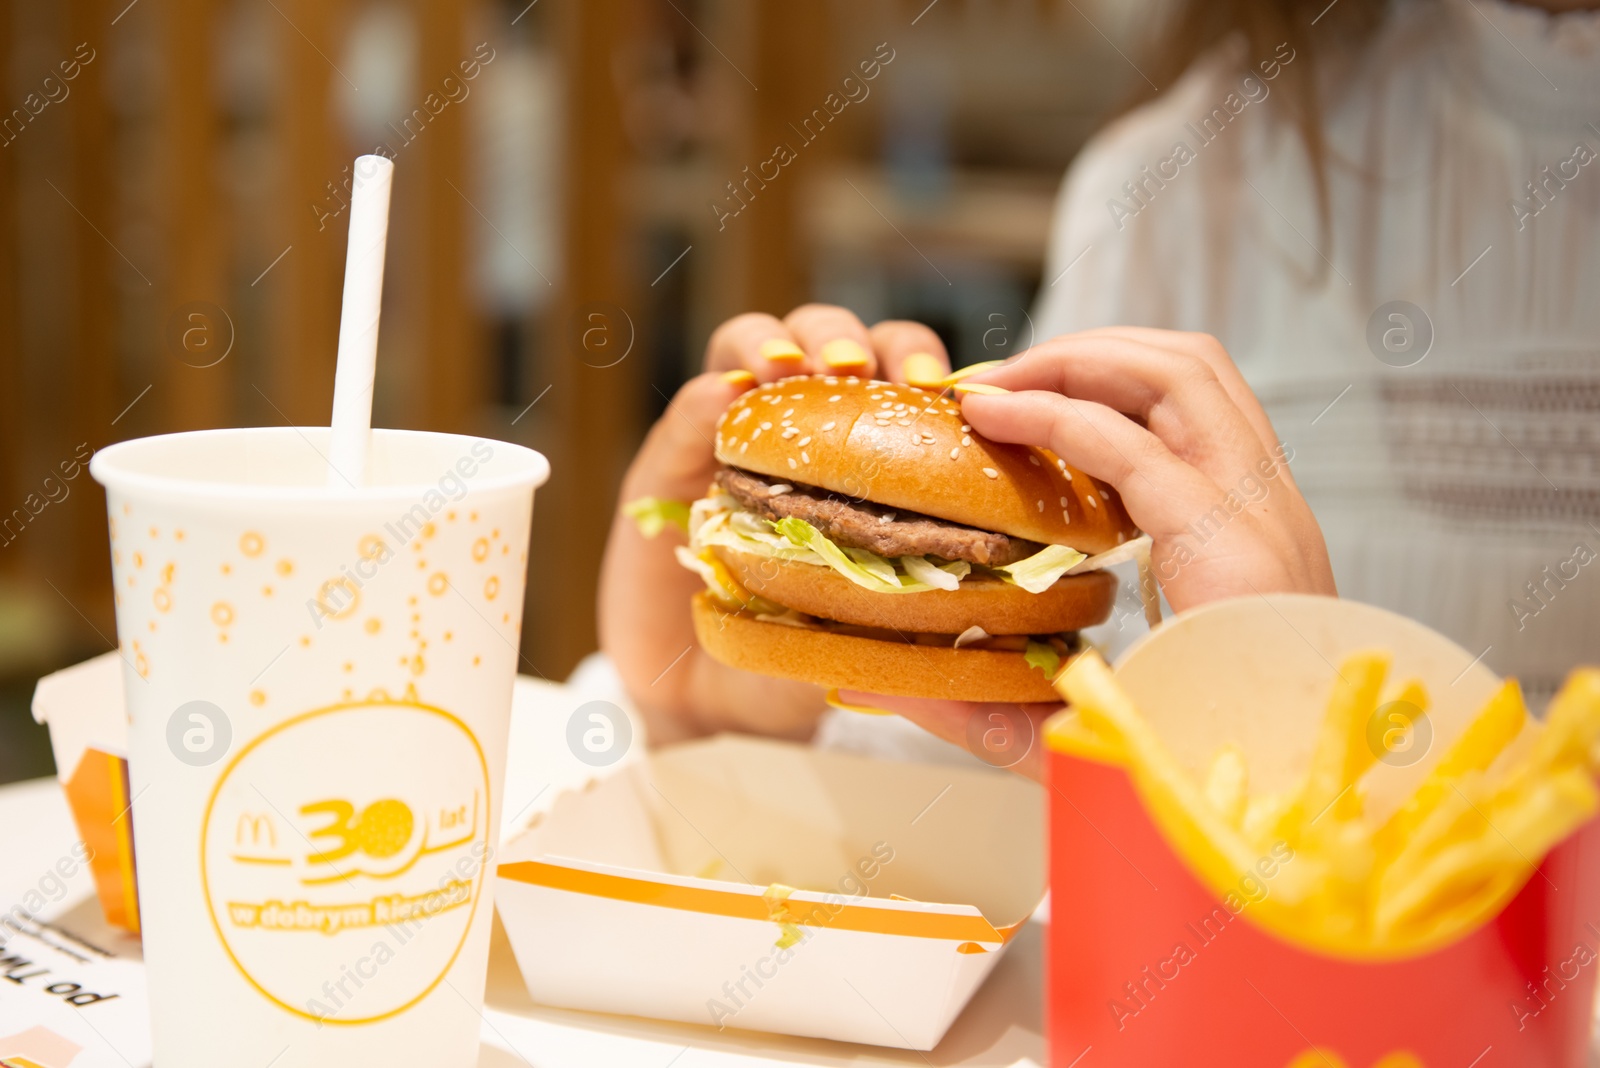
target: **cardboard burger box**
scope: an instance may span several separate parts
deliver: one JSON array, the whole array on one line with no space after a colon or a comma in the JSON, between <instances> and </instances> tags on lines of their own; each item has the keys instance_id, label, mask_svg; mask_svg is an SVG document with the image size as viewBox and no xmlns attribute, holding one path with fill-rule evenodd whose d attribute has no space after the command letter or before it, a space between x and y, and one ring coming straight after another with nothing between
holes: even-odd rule
<instances>
[{"instance_id":1,"label":"cardboard burger box","mask_svg":"<svg viewBox=\"0 0 1600 1068\"><path fill-rule=\"evenodd\" d=\"M1270 849L1231 887L1203 878L1174 845L1171 822L1152 806L1125 757L1081 730L1069 710L1047 725L1053 923L1048 940L1047 993L1052 1065L1121 1068L1154 1065L1258 1065L1273 1068L1580 1068L1585 1062L1600 946L1600 823L1590 819L1548 853L1499 911L1438 944L1388 951L1316 938L1262 924L1264 905L1297 863L1292 850ZM1198 779L1219 747L1232 742L1244 750L1253 790L1291 790L1309 766L1336 667L1357 650L1387 649L1394 655L1391 677L1420 679L1432 699L1414 750L1391 758L1364 804L1381 814L1409 796L1500 683L1473 655L1415 622L1354 602L1289 594L1223 602L1180 616L1133 646L1118 665L1115 678L1182 768ZM1522 756L1533 733L1525 729L1486 774Z\"/></svg>"},{"instance_id":2,"label":"cardboard burger box","mask_svg":"<svg viewBox=\"0 0 1600 1068\"><path fill-rule=\"evenodd\" d=\"M662 750L587 788L563 795L528 831L502 848L495 899L519 966L534 1000L555 1006L922 1050L934 1048L1044 896L1043 800L1036 784L988 769L891 763L784 742L724 736Z\"/></svg>"}]
</instances>

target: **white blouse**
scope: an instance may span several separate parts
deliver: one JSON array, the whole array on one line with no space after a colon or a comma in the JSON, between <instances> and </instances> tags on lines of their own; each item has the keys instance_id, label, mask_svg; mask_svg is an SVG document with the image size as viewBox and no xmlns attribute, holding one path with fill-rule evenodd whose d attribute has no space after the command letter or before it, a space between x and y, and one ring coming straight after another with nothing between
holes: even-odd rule
<instances>
[{"instance_id":1,"label":"white blouse","mask_svg":"<svg viewBox=\"0 0 1600 1068\"><path fill-rule=\"evenodd\" d=\"M1294 53L1244 57L1236 44L1203 61L1151 103L1105 129L1073 163L1060 196L1035 323L1039 337L1116 323L1206 331L1221 339L1261 398L1326 535L1341 595L1391 608L1439 629L1543 701L1578 662L1600 662L1600 12L1553 15L1495 0L1402 1L1326 98L1331 226L1322 234L1309 165L1294 125L1269 112L1276 76Z\"/></svg>"}]
</instances>

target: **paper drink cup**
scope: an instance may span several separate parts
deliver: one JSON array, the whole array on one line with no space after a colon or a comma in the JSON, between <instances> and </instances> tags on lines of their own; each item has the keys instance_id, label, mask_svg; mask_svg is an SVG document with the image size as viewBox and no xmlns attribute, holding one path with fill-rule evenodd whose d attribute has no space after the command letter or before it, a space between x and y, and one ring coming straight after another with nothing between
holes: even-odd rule
<instances>
[{"instance_id":1,"label":"paper drink cup","mask_svg":"<svg viewBox=\"0 0 1600 1068\"><path fill-rule=\"evenodd\" d=\"M118 632L129 717L130 795L156 1062L164 1068L214 1068L249 1050L280 1068L327 1068L352 1064L475 1064L492 913L490 853L498 827L511 694L516 670L533 493L549 474L544 457L515 444L442 434L375 429L366 485L328 487L328 429L286 427L206 431L126 441L97 453L90 471L107 488Z\"/></svg>"},{"instance_id":2,"label":"paper drink cup","mask_svg":"<svg viewBox=\"0 0 1600 1068\"><path fill-rule=\"evenodd\" d=\"M1274 848L1224 894L1201 879L1169 838L1118 754L1073 737L1066 713L1046 727L1052 915L1047 960L1048 1024L1053 1068L1258 1065L1264 1068L1583 1068L1600 952L1600 821L1590 820L1555 847L1501 910L1443 943L1390 951L1342 951L1258 923L1261 907L1296 859ZM1117 666L1117 679L1184 769L1194 775L1217 745L1229 741L1245 749L1253 785L1276 791L1293 783L1308 761L1330 687L1331 666L1358 649L1392 650L1391 681L1418 677L1430 693L1428 754L1400 755L1391 788L1408 792L1496 688L1499 680L1471 654L1415 622L1360 603L1295 595L1227 601L1178 617L1131 648Z\"/></svg>"}]
</instances>

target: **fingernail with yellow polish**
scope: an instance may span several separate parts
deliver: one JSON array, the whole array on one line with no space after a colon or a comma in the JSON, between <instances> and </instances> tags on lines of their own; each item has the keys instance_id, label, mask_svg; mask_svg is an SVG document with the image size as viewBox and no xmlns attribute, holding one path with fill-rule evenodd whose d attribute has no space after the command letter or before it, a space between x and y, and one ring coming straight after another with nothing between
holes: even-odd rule
<instances>
[{"instance_id":1,"label":"fingernail with yellow polish","mask_svg":"<svg viewBox=\"0 0 1600 1068\"><path fill-rule=\"evenodd\" d=\"M1005 395L1013 392L1001 387L982 383L958 382L949 387L958 393L970 393L982 395Z\"/></svg>"},{"instance_id":2,"label":"fingernail with yellow polish","mask_svg":"<svg viewBox=\"0 0 1600 1068\"><path fill-rule=\"evenodd\" d=\"M989 370L1002 365L1005 361L996 360L980 362L963 367L948 374L941 380L944 385L951 385L966 378Z\"/></svg>"},{"instance_id":3,"label":"fingernail with yellow polish","mask_svg":"<svg viewBox=\"0 0 1600 1068\"><path fill-rule=\"evenodd\" d=\"M894 715L891 711L871 706L853 704L842 701L840 697L840 692L836 687L828 691L825 697L826 703L831 707L847 711L870 715Z\"/></svg>"},{"instance_id":4,"label":"fingernail with yellow polish","mask_svg":"<svg viewBox=\"0 0 1600 1068\"><path fill-rule=\"evenodd\" d=\"M725 383L742 387L747 387L756 383L756 377L751 371L744 369L735 369L722 373L721 378Z\"/></svg>"},{"instance_id":5,"label":"fingernail with yellow polish","mask_svg":"<svg viewBox=\"0 0 1600 1068\"><path fill-rule=\"evenodd\" d=\"M919 352L907 355L902 366L903 374L906 382L911 385L928 388L936 388L942 384L945 374L944 367L936 357L927 352Z\"/></svg>"},{"instance_id":6,"label":"fingernail with yellow polish","mask_svg":"<svg viewBox=\"0 0 1600 1068\"><path fill-rule=\"evenodd\" d=\"M762 342L759 348L760 355L769 361L779 363L797 363L803 360L805 355L802 349L789 340L778 338L771 338Z\"/></svg>"},{"instance_id":7,"label":"fingernail with yellow polish","mask_svg":"<svg viewBox=\"0 0 1600 1068\"><path fill-rule=\"evenodd\" d=\"M868 355L861 345L850 339L842 338L829 341L823 346L821 354L824 365L833 370L845 370L865 368L868 362Z\"/></svg>"}]
</instances>

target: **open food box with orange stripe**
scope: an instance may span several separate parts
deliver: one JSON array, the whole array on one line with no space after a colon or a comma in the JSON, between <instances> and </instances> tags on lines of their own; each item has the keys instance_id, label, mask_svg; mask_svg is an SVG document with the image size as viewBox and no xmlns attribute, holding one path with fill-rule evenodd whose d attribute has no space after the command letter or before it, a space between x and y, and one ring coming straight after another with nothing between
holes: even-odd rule
<instances>
[{"instance_id":1,"label":"open food box with orange stripe","mask_svg":"<svg viewBox=\"0 0 1600 1068\"><path fill-rule=\"evenodd\" d=\"M730 735L662 750L581 791L570 792L501 852L495 901L532 997L550 1005L923 1050L934 1048L1043 897L1043 800L1035 783L985 769L897 764L795 744Z\"/></svg>"},{"instance_id":2,"label":"open food box with orange stripe","mask_svg":"<svg viewBox=\"0 0 1600 1068\"><path fill-rule=\"evenodd\" d=\"M139 921L127 759L127 716L123 685L123 660L115 650L42 678L37 684L31 708L37 722L48 725L58 776L84 847L99 900L108 923L137 933Z\"/></svg>"},{"instance_id":3,"label":"open food box with orange stripe","mask_svg":"<svg viewBox=\"0 0 1600 1068\"><path fill-rule=\"evenodd\" d=\"M1501 680L1470 653L1414 622L1358 603L1295 594L1225 601L1179 616L1132 646L1113 671L1092 654L1073 661L1056 681L1072 706L1046 725L1052 897L1047 976L1051 1063L1058 1068L1256 1065L1271 1068L1580 1068L1585 1065L1600 949L1600 793L1600 669L1576 669L1540 717L1528 713L1515 682Z\"/></svg>"}]
</instances>

